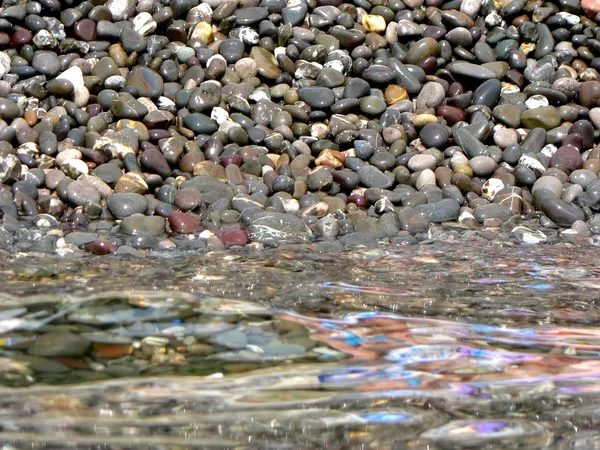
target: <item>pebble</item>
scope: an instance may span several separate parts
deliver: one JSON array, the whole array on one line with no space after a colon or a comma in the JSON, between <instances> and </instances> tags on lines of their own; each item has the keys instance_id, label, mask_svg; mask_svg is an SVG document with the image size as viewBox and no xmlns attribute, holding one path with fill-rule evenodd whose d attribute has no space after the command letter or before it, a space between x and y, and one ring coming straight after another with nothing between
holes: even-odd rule
<instances>
[{"instance_id":1,"label":"pebble","mask_svg":"<svg viewBox=\"0 0 600 450\"><path fill-rule=\"evenodd\" d=\"M533 231L527 234L512 223L521 212L578 232L589 228L587 218L600 202L598 179L600 155L595 147L600 126L600 92L593 17L600 8L592 1L531 6L519 1L494 3L471 0L446 5L410 0L401 5L267 0L259 2L226 2L110 0L103 4L71 6L47 0L40 5L5 5L2 20L18 24L3 31L6 47L0 53L0 198L4 217L40 217L38 223L74 223L73 227L93 227L94 240L83 242L79 234L63 240L92 254L131 253L170 247L217 249L255 244L268 246L343 238L343 245L377 245L379 238L394 243L400 233L423 233L434 223L460 220L462 208L469 211L471 225L497 226L510 219L513 238L524 243L544 240Z\"/></svg>"}]
</instances>

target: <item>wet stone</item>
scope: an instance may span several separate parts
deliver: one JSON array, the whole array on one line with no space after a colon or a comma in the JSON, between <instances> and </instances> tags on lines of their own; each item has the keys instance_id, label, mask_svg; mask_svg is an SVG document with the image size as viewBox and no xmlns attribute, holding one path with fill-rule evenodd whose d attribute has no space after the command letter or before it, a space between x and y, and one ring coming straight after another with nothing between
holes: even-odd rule
<instances>
[{"instance_id":1,"label":"wet stone","mask_svg":"<svg viewBox=\"0 0 600 450\"><path fill-rule=\"evenodd\" d=\"M145 213L148 206L148 200L142 195L135 193L116 193L107 198L107 206L112 215L119 219L127 217L137 213Z\"/></svg>"},{"instance_id":2,"label":"wet stone","mask_svg":"<svg viewBox=\"0 0 600 450\"><path fill-rule=\"evenodd\" d=\"M312 234L301 219L297 217L279 213L265 212L259 212L251 216L247 231L251 241L262 243L266 245L277 246L283 244L287 244L307 242Z\"/></svg>"},{"instance_id":3,"label":"wet stone","mask_svg":"<svg viewBox=\"0 0 600 450\"><path fill-rule=\"evenodd\" d=\"M585 215L582 209L576 205L569 203L558 198L548 197L541 201L541 210L556 224L563 227L570 227L576 220L585 220Z\"/></svg>"}]
</instances>

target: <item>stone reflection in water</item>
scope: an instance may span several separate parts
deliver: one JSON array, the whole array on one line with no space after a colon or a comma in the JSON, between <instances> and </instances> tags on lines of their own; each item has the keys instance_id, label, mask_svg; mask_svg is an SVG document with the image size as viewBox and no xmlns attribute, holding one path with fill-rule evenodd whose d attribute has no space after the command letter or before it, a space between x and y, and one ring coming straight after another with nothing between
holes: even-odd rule
<instances>
[{"instance_id":1,"label":"stone reflection in water","mask_svg":"<svg viewBox=\"0 0 600 450\"><path fill-rule=\"evenodd\" d=\"M600 422L600 335L596 302L599 285L595 251L545 248L543 258L536 249L462 248L458 251L450 246L390 250L370 249L334 257L275 249L259 254L207 255L178 259L135 261L115 259L63 260L19 258L0 261L4 284L0 299L0 407L0 441L9 447L84 448L245 448L412 449L481 448L597 448L596 428Z\"/></svg>"}]
</instances>

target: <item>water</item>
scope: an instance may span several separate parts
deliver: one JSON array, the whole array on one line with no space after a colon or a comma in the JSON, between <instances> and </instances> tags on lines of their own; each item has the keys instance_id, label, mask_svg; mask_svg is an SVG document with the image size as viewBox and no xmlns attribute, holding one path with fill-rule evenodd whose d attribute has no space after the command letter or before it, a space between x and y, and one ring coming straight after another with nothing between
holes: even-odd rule
<instances>
[{"instance_id":1,"label":"water","mask_svg":"<svg viewBox=\"0 0 600 450\"><path fill-rule=\"evenodd\" d=\"M85 449L124 448L181 449L197 448L338 449L431 448L600 449L600 332L597 327L600 274L596 249L436 244L432 246L360 250L348 253L320 255L307 251L286 249L238 253L193 255L141 260L108 258L71 259L37 258L27 255L1 260L0 327L0 438L5 448ZM67 332L72 339L84 339L88 346L78 355L50 354L65 343L56 339L44 348L36 339Z\"/></svg>"}]
</instances>

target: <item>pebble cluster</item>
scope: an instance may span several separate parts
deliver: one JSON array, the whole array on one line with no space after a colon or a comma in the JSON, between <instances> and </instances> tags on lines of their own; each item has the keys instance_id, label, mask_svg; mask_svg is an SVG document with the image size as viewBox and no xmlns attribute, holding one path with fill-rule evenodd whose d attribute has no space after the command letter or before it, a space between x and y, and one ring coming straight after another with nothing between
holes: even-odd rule
<instances>
[{"instance_id":1,"label":"pebble cluster","mask_svg":"<svg viewBox=\"0 0 600 450\"><path fill-rule=\"evenodd\" d=\"M528 243L545 242L546 233L518 225L521 218L536 219L538 225L595 243L600 231L600 148L596 144L600 128L600 28L594 20L600 6L593 1L561 0L371 0L225 0L118 0L78 2L3 0L0 17L0 247L13 251L125 253L146 249L218 249L249 244L256 247L316 241L355 242L368 237L400 244L426 235L432 224L454 222L465 228L507 226L515 239Z\"/></svg>"}]
</instances>

